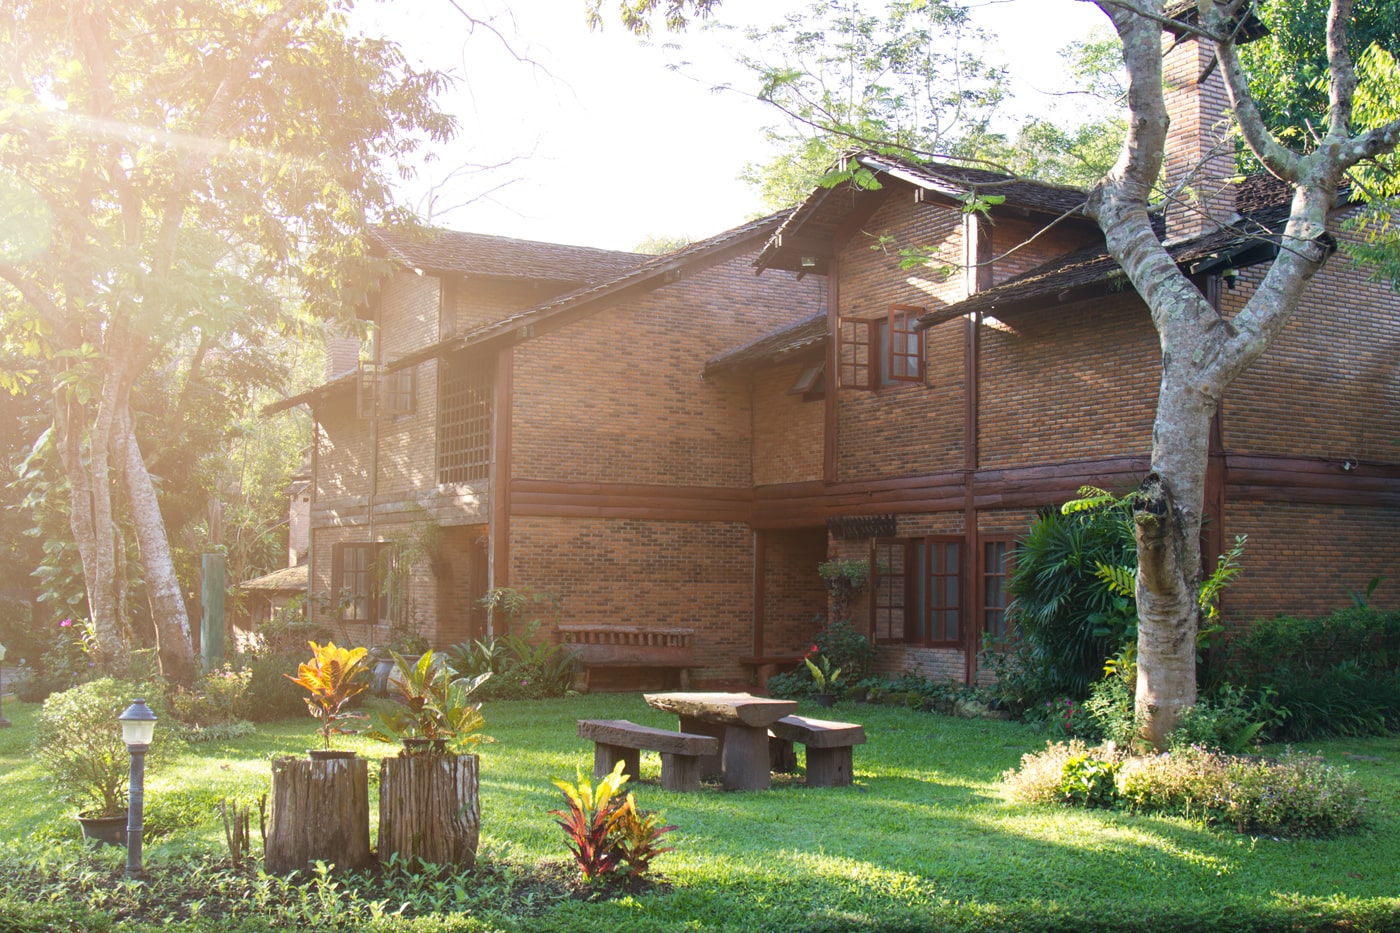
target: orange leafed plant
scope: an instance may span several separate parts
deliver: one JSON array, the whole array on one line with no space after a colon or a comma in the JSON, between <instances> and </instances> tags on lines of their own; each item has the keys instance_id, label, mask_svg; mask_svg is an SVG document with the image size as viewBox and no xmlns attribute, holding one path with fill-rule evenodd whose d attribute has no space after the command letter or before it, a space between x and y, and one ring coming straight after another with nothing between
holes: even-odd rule
<instances>
[{"instance_id":1,"label":"orange leafed plant","mask_svg":"<svg viewBox=\"0 0 1400 933\"><path fill-rule=\"evenodd\" d=\"M313 656L310 662L300 664L297 677L283 675L311 693L305 700L312 716L323 722L320 729L326 749L330 747L330 735L335 734L351 734L353 730L345 725L353 720L364 720L365 715L346 710L347 704L368 687L368 682L361 676L367 672L367 649L360 647L350 649L338 647L332 641L323 646L309 641Z\"/></svg>"}]
</instances>

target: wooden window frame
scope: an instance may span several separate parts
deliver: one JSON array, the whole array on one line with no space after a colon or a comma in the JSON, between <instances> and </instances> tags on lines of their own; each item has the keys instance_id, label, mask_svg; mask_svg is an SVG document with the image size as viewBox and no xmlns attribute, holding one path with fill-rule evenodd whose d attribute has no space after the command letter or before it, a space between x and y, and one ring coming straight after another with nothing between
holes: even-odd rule
<instances>
[{"instance_id":1,"label":"wooden window frame","mask_svg":"<svg viewBox=\"0 0 1400 933\"><path fill-rule=\"evenodd\" d=\"M1007 586L1009 576L1014 567L1014 555L1015 539L1010 536L986 536L981 539L982 546L981 563L979 570L979 584L982 596L982 614L980 635L984 643L989 639L1006 640L1013 638L1014 634L1006 613L1006 608L1010 601L1010 595ZM994 546L1001 548L1002 563L999 568L993 568L991 550ZM998 588L1001 598L1000 605L994 604L992 586L994 580L1000 580ZM1000 620L999 626L993 626L994 617Z\"/></svg>"},{"instance_id":2,"label":"wooden window frame","mask_svg":"<svg viewBox=\"0 0 1400 933\"><path fill-rule=\"evenodd\" d=\"M884 318L863 318L841 317L838 322L837 359L838 388L874 391L884 388L925 384L926 361L924 333L914 327L925 308L891 303Z\"/></svg>"},{"instance_id":3,"label":"wooden window frame","mask_svg":"<svg viewBox=\"0 0 1400 933\"><path fill-rule=\"evenodd\" d=\"M916 329L915 325L925 308L899 304L891 304L888 310L886 329L888 344L883 381L896 384L923 384L925 380L925 348L924 332Z\"/></svg>"},{"instance_id":4,"label":"wooden window frame","mask_svg":"<svg viewBox=\"0 0 1400 933\"><path fill-rule=\"evenodd\" d=\"M872 580L870 598L871 636L877 643L932 648L962 648L967 626L968 601L966 567L966 540L960 535L932 535L919 537L875 539L872 543ZM903 633L901 639L879 634L880 612L895 609L893 601L881 605L882 591L879 567L881 548L900 546L905 550L902 565ZM955 613L953 637L934 637L934 613L950 611ZM950 545L956 547L957 567L951 574L944 569L945 548ZM957 601L951 604L945 602L949 580L956 580ZM939 620L938 636L948 636L946 621Z\"/></svg>"},{"instance_id":5,"label":"wooden window frame","mask_svg":"<svg viewBox=\"0 0 1400 933\"><path fill-rule=\"evenodd\" d=\"M390 416L412 415L416 408L417 374L416 366L386 372L381 378L383 413Z\"/></svg>"},{"instance_id":6,"label":"wooden window frame","mask_svg":"<svg viewBox=\"0 0 1400 933\"><path fill-rule=\"evenodd\" d=\"M872 390L876 387L878 375L878 350L876 320L841 317L838 323L837 367L839 388L865 390Z\"/></svg>"},{"instance_id":7,"label":"wooden window frame","mask_svg":"<svg viewBox=\"0 0 1400 933\"><path fill-rule=\"evenodd\" d=\"M377 615L379 610L379 593L377 563L380 544L375 542L342 542L332 546L332 597L339 603L349 590L350 601L341 607L338 619L343 622L366 624L372 624L379 620L370 616ZM352 568L347 568L347 556L353 553L364 553L364 559Z\"/></svg>"}]
</instances>

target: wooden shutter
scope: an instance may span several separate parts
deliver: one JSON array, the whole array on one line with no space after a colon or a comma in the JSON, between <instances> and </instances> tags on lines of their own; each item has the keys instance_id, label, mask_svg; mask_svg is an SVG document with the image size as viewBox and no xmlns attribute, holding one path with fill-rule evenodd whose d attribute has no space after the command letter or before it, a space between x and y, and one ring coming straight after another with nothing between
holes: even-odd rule
<instances>
[{"instance_id":1,"label":"wooden shutter","mask_svg":"<svg viewBox=\"0 0 1400 933\"><path fill-rule=\"evenodd\" d=\"M924 379L925 361L923 331L916 330L914 326L924 309L919 307L891 304L888 314L888 331L889 335L888 356L885 369L889 380L895 382L922 383Z\"/></svg>"},{"instance_id":2,"label":"wooden shutter","mask_svg":"<svg viewBox=\"0 0 1400 933\"><path fill-rule=\"evenodd\" d=\"M842 388L870 390L874 388L877 371L875 356L876 321L846 318L839 319L837 352L838 366L838 386Z\"/></svg>"}]
</instances>

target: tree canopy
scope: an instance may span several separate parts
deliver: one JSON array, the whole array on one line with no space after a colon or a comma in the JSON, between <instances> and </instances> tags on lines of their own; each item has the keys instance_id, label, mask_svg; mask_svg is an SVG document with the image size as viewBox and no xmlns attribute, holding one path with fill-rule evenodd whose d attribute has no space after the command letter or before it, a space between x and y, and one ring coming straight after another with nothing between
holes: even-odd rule
<instances>
[{"instance_id":1,"label":"tree canopy","mask_svg":"<svg viewBox=\"0 0 1400 933\"><path fill-rule=\"evenodd\" d=\"M421 144L448 139L456 126L433 102L446 77L412 69L392 42L347 36L345 17L352 0L133 0L116 5L98 0L14 0L0 26L6 89L0 108L0 276L9 344L23 351L6 378L6 388L45 393L53 441L71 493L71 528L80 552L90 614L104 660L119 667L130 636L128 596L119 559L129 535L136 545L163 667L174 681L192 677L188 622L162 513L188 465L162 426L200 419L218 391L236 393L268 378L260 345L290 302L332 315L361 304L375 273L362 234L373 224L402 219L392 207L390 180ZM165 373L166 400L158 406L140 385L154 373Z\"/></svg>"}]
</instances>

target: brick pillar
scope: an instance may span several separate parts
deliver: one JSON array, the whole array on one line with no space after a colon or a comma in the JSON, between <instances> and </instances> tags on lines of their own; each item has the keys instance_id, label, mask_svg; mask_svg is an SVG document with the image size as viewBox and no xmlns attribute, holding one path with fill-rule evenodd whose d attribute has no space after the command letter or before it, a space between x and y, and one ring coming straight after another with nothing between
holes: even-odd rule
<instances>
[{"instance_id":1,"label":"brick pillar","mask_svg":"<svg viewBox=\"0 0 1400 933\"><path fill-rule=\"evenodd\" d=\"M1211 45L1193 37L1179 39L1166 32L1163 77L1165 99L1170 120L1163 172L1163 191L1170 192L1184 182L1186 186L1166 210L1167 240L1177 240L1207 233L1233 221L1236 215L1233 177L1236 173L1234 140L1230 138L1231 113L1223 79ZM1207 68L1211 74L1201 80Z\"/></svg>"}]
</instances>

